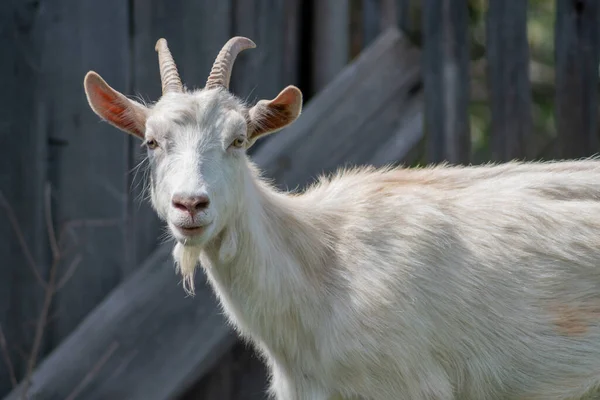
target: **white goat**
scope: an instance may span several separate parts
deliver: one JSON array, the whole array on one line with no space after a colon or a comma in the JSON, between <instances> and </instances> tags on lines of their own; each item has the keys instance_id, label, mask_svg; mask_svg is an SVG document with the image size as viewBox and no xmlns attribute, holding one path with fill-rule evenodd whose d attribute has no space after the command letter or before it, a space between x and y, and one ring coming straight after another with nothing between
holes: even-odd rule
<instances>
[{"instance_id":1,"label":"white goat","mask_svg":"<svg viewBox=\"0 0 600 400\"><path fill-rule=\"evenodd\" d=\"M592 160L457 167L441 166L417 169L357 167L323 179L303 193L282 193L262 179L245 152L257 139L292 123L301 113L302 93L290 85L274 99L248 107L228 91L231 67L239 52L255 45L250 39L235 37L228 42L218 56L204 89L192 91L183 88L165 39L157 41L163 92L161 99L152 106L137 103L111 88L94 71L87 74L84 84L90 106L101 118L145 141L151 170L151 202L176 239L174 256L188 290L193 290L193 272L199 260L227 315L242 336L250 340L264 357L272 373L270 392L280 400L322 400L336 396L365 399L460 400L516 399L541 400L578 399L590 394L600 384L600 162Z\"/></svg>"}]
</instances>

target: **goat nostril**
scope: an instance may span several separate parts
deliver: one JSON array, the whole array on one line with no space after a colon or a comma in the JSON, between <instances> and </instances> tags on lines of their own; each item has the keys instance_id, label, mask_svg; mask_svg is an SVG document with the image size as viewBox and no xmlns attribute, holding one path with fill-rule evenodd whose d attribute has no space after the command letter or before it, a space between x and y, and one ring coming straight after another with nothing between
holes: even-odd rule
<instances>
[{"instance_id":1,"label":"goat nostril","mask_svg":"<svg viewBox=\"0 0 600 400\"><path fill-rule=\"evenodd\" d=\"M182 211L188 211L188 207L180 200L177 200L173 199L172 202L173 207Z\"/></svg>"},{"instance_id":2,"label":"goat nostril","mask_svg":"<svg viewBox=\"0 0 600 400\"><path fill-rule=\"evenodd\" d=\"M210 202L208 196L204 195L194 196L185 196L175 195L172 199L172 206L179 210L188 212L192 214L205 209L208 207Z\"/></svg>"},{"instance_id":3,"label":"goat nostril","mask_svg":"<svg viewBox=\"0 0 600 400\"><path fill-rule=\"evenodd\" d=\"M194 208L199 211L207 208L208 207L210 202L207 196L200 196L196 199L197 201L194 207Z\"/></svg>"}]
</instances>

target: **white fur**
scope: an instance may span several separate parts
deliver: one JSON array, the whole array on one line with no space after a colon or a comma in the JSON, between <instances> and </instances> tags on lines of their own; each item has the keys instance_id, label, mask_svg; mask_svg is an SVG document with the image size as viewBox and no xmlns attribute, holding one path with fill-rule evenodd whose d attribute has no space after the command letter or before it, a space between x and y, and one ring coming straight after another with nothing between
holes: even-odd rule
<instances>
[{"instance_id":1,"label":"white fur","mask_svg":"<svg viewBox=\"0 0 600 400\"><path fill-rule=\"evenodd\" d=\"M301 195L279 193L258 178L249 163L236 214L225 226L237 232L237 257L223 262L219 256L223 242L218 237L202 248L201 262L232 324L262 352L273 373L272 390L277 399L326 399L334 395L370 399L577 399L600 383L600 163L595 159L573 162L468 167L442 167L413 170L385 170L363 169L345 172L321 182Z\"/></svg>"},{"instance_id":2,"label":"white fur","mask_svg":"<svg viewBox=\"0 0 600 400\"><path fill-rule=\"evenodd\" d=\"M248 135L256 114L224 90L205 90L167 95L147 111L145 138L156 138L160 147L149 151L152 180L152 204L178 241L173 252L187 290L192 291L194 270L199 260L229 320L242 336L256 345L272 372L271 393L279 400L325 400L337 395L348 399L405 400L557 400L581 398L600 384L600 162L592 159L551 163L518 163L465 167L440 166L420 169L370 168L343 170L300 193L281 193L263 179L243 150L229 146L234 138L242 136L250 143L257 139ZM171 205L174 193L209 193L211 205L192 219ZM204 223L207 229L200 235L189 238L176 230L177 224Z\"/></svg>"}]
</instances>

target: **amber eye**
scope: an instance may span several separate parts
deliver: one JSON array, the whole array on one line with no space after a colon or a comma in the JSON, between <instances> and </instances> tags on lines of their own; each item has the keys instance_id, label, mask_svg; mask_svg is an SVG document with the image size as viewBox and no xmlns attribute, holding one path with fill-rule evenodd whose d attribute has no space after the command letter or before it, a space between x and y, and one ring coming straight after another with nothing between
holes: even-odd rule
<instances>
[{"instance_id":1,"label":"amber eye","mask_svg":"<svg viewBox=\"0 0 600 400\"><path fill-rule=\"evenodd\" d=\"M233 146L237 148L240 148L244 146L245 142L244 138L238 137L240 138L236 138L232 143Z\"/></svg>"},{"instance_id":2,"label":"amber eye","mask_svg":"<svg viewBox=\"0 0 600 400\"><path fill-rule=\"evenodd\" d=\"M152 150L156 149L158 147L158 143L157 141L153 139L150 139L145 142L147 143L145 143L148 148Z\"/></svg>"}]
</instances>

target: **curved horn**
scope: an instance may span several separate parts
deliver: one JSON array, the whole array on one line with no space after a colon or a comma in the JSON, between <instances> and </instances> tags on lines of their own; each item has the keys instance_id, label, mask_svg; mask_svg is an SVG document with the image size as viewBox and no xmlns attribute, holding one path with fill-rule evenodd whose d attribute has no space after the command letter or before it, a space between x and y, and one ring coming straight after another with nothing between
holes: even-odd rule
<instances>
[{"instance_id":1,"label":"curved horn","mask_svg":"<svg viewBox=\"0 0 600 400\"><path fill-rule=\"evenodd\" d=\"M223 87L228 90L233 64L238 54L243 50L256 47L255 43L247 38L238 36L230 39L223 47L216 58L206 84L205 88L208 89L219 87Z\"/></svg>"},{"instance_id":2,"label":"curved horn","mask_svg":"<svg viewBox=\"0 0 600 400\"><path fill-rule=\"evenodd\" d=\"M170 92L183 92L183 87L178 72L177 68L167 44L167 42L163 37L156 42L155 49L158 53L160 72L162 87L162 94L164 95Z\"/></svg>"}]
</instances>

